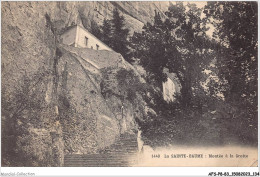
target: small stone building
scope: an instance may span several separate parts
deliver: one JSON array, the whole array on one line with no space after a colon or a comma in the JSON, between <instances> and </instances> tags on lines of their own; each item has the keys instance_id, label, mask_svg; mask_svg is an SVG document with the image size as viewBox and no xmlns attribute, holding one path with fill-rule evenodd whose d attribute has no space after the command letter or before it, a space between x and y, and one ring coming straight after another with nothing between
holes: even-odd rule
<instances>
[{"instance_id":1,"label":"small stone building","mask_svg":"<svg viewBox=\"0 0 260 177\"><path fill-rule=\"evenodd\" d=\"M96 50L104 50L113 51L112 49L102 42L92 34L84 28L78 25L72 25L74 26L70 26L61 36L62 43L68 45L75 47L82 48L88 48Z\"/></svg>"}]
</instances>

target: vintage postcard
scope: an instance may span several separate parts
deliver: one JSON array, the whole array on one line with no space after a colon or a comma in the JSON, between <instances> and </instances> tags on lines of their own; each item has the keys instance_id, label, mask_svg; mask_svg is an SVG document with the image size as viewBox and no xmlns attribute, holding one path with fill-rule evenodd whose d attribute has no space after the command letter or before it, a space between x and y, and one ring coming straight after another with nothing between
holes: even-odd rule
<instances>
[{"instance_id":1,"label":"vintage postcard","mask_svg":"<svg viewBox=\"0 0 260 177\"><path fill-rule=\"evenodd\" d=\"M258 3L254 1L206 1L200 2L186 1L63 1L2 1L1 6L1 150L1 167L8 167L258 167L258 11Z\"/></svg>"}]
</instances>

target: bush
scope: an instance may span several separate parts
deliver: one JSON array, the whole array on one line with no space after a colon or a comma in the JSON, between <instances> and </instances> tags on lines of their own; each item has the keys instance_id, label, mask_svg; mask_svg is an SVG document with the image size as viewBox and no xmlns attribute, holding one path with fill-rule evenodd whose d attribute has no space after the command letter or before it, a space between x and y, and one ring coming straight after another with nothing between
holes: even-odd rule
<instances>
[{"instance_id":1,"label":"bush","mask_svg":"<svg viewBox=\"0 0 260 177\"><path fill-rule=\"evenodd\" d=\"M164 101L161 92L154 91L150 93L150 97L146 97L147 105L156 112L156 114L148 113L144 121L136 120L141 128L143 137L146 141L145 143L154 147L161 146L166 146L171 144L184 145L201 145L205 146L230 144L235 143L250 145L256 145L257 141L257 124L252 124L249 126L248 119L244 117L246 114L243 110L233 105L229 105L224 101L213 98L204 99L202 107L198 107L194 102L194 105L188 108L184 108L178 101L178 99L173 103L168 103Z\"/></svg>"}]
</instances>

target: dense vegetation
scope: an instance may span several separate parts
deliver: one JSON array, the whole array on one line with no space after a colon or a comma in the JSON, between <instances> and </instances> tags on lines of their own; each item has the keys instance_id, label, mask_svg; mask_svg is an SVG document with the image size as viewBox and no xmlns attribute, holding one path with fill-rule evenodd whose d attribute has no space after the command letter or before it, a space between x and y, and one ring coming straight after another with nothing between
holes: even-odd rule
<instances>
[{"instance_id":1,"label":"dense vegetation","mask_svg":"<svg viewBox=\"0 0 260 177\"><path fill-rule=\"evenodd\" d=\"M137 61L146 71L146 80L154 89L147 90L146 101L148 106L155 111L149 112L145 120L136 119L148 140L153 146L165 144L178 143L185 144L189 143L196 144L223 144L230 143L257 144L257 46L257 3L253 2L210 2L202 8L198 8L195 4L185 4L178 2L174 5L170 6L163 19L159 13L155 12L154 23L145 24L141 33L135 33L131 36L127 36L128 32L124 26L124 19L115 9L112 21L105 20L102 29L102 40L107 43L114 49L126 57L128 61ZM176 95L175 103L168 103L163 100L161 93L161 83L166 80L165 67L171 72L175 73L180 84L180 92ZM131 40L131 46L128 41Z\"/></svg>"},{"instance_id":2,"label":"dense vegetation","mask_svg":"<svg viewBox=\"0 0 260 177\"><path fill-rule=\"evenodd\" d=\"M129 31L125 26L125 20L123 16L119 14L119 12L116 8L113 12L113 16L112 20L104 19L103 24L101 27L101 31L97 29L96 25L91 25L91 31L93 31L96 36L109 46L115 51L121 54L126 60L130 62L132 61L130 56L129 41L128 36L129 38Z\"/></svg>"}]
</instances>

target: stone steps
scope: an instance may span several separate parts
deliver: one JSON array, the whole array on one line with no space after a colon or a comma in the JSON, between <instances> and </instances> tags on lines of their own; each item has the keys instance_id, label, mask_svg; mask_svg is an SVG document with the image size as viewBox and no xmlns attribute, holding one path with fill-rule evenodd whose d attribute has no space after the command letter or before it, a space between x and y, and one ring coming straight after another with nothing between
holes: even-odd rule
<instances>
[{"instance_id":1,"label":"stone steps","mask_svg":"<svg viewBox=\"0 0 260 177\"><path fill-rule=\"evenodd\" d=\"M119 137L119 139L112 145L102 150L98 153L96 154L70 154L65 156L64 161L64 166L69 167L121 167L134 166L136 163L137 151L138 149L137 144L136 135L124 134Z\"/></svg>"}]
</instances>

